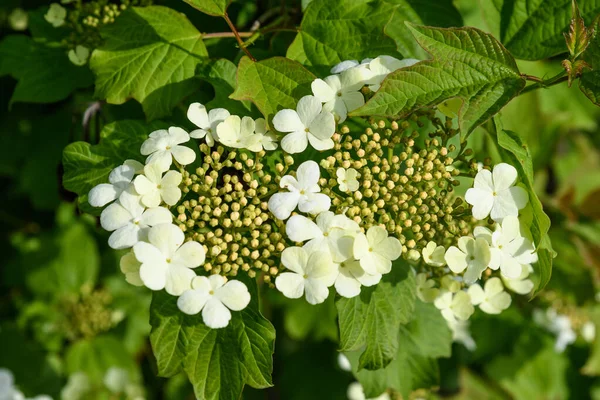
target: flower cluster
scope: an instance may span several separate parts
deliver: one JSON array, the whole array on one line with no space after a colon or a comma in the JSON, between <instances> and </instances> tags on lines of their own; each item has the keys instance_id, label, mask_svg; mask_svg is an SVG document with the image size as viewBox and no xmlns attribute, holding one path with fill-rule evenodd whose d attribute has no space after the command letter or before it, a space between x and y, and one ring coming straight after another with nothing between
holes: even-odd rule
<instances>
[{"instance_id":1,"label":"flower cluster","mask_svg":"<svg viewBox=\"0 0 600 400\"><path fill-rule=\"evenodd\" d=\"M304 298L311 304L322 303L334 291L347 299L359 295L362 287L374 286L393 268L415 269L418 297L437 306L454 330L456 339L470 344L466 322L477 306L486 313L498 313L510 306L511 298L504 288L525 295L534 285L527 278L536 259L532 242L517 215L528 201L527 192L516 184L517 170L506 163L476 170L471 150L449 142L458 133L449 118L442 122L435 109L421 110L405 120L363 120L358 131L343 124L350 113L363 105L390 72L418 62L383 56L361 61L344 61L331 70L332 75L312 82L313 95L301 97L294 109L282 109L269 120L233 115L223 108L208 110L200 103L191 104L186 115L195 128L190 133L178 127L152 132L139 149L147 163L128 160L111 172L107 181L90 190L89 203L103 209L100 219L102 227L111 232L108 245L116 249L132 249L120 260L127 282L176 295L178 308L186 314L200 314L210 328L226 327L235 312L244 309L250 302L250 292L243 282L234 278L243 273L276 288L288 298ZM464 199L456 195L459 175L474 177L474 187L468 190ZM476 223L490 216L494 230ZM199 139L200 145L189 147L190 139ZM400 258L403 266L392 266Z\"/></svg>"},{"instance_id":2,"label":"flower cluster","mask_svg":"<svg viewBox=\"0 0 600 400\"><path fill-rule=\"evenodd\" d=\"M12 372L4 368L0 368L0 399L5 400L52 400L51 396L45 395L39 395L34 397L30 397L26 398L20 390L15 386L14 379Z\"/></svg>"}]
</instances>

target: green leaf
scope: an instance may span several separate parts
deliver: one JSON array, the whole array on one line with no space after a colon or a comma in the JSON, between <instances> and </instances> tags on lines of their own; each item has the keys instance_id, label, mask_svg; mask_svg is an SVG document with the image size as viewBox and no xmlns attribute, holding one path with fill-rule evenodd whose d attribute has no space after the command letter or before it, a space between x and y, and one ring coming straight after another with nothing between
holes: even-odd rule
<instances>
[{"instance_id":1,"label":"green leaf","mask_svg":"<svg viewBox=\"0 0 600 400\"><path fill-rule=\"evenodd\" d=\"M401 392L406 399L411 391L420 388L429 388L437 384L439 379L439 372L436 358L451 356L452 334L441 314L433 305L417 301L415 305L414 320L405 326L400 326L398 338L399 342L397 353L393 361L386 368L374 371L361 370L357 352L347 353L354 374L364 388L367 397L376 397L389 388Z\"/></svg>"},{"instance_id":2,"label":"green leaf","mask_svg":"<svg viewBox=\"0 0 600 400\"><path fill-rule=\"evenodd\" d=\"M337 312L334 300L336 296L330 295L325 302L316 305L312 305L305 301L301 301L295 300L285 301L284 316L284 322L285 330L292 339L300 341L308 338L317 341L325 339L329 339L334 342L338 342Z\"/></svg>"},{"instance_id":3,"label":"green leaf","mask_svg":"<svg viewBox=\"0 0 600 400\"><path fill-rule=\"evenodd\" d=\"M385 33L394 40L400 53L405 57L421 59L427 58L427 54L418 44L415 40L410 30L405 24L406 21L416 24L439 27L458 27L463 26L463 19L451 0L439 0L435 1L425 0L386 0L386 2L396 6L391 18L385 27Z\"/></svg>"},{"instance_id":4,"label":"green leaf","mask_svg":"<svg viewBox=\"0 0 600 400\"><path fill-rule=\"evenodd\" d=\"M25 35L8 35L0 43L0 75L10 75L19 81L12 95L10 102L53 103L67 98L74 90L90 86L94 80L88 66L76 66L70 62L67 56L67 49L59 47L53 47L37 42Z\"/></svg>"},{"instance_id":5,"label":"green leaf","mask_svg":"<svg viewBox=\"0 0 600 400\"><path fill-rule=\"evenodd\" d=\"M162 6L151 6L141 8L131 7L116 19L115 23L104 26L100 31L105 43L93 52L90 62L91 67L96 76L96 96L114 104L121 104L132 97L142 104L144 111L149 119L157 118L170 114L171 110L185 98L199 88L199 82L195 77L196 67L208 57L201 35L183 14Z\"/></svg>"},{"instance_id":6,"label":"green leaf","mask_svg":"<svg viewBox=\"0 0 600 400\"><path fill-rule=\"evenodd\" d=\"M529 226L538 256L538 263L534 264L534 268L539 275L540 280L534 294L535 295L541 291L546 285L550 279L552 271L552 260L556 255L552 247L551 241L548 232L550 225L550 218L544 213L542 204L537 195L534 189L534 174L532 162L532 158L526 145L518 134L510 131L504 130L497 126L496 131L496 139L501 153L502 159L515 167L528 193L532 214L532 220Z\"/></svg>"},{"instance_id":7,"label":"green leaf","mask_svg":"<svg viewBox=\"0 0 600 400\"><path fill-rule=\"evenodd\" d=\"M362 107L350 114L358 116L378 115L392 117L404 117L422 107L434 106L450 98L460 98L463 102L459 112L459 123L462 135L466 135L495 114L523 89L525 83L512 56L492 36L474 28L451 28L447 29L408 25L421 46L433 55L434 59L392 72L383 83L379 91Z\"/></svg>"},{"instance_id":8,"label":"green leaf","mask_svg":"<svg viewBox=\"0 0 600 400\"><path fill-rule=\"evenodd\" d=\"M393 39L384 34L384 29L396 7L386 2L378 0L322 0L311 2L305 12L299 32L294 41L288 49L287 57L314 68L324 74L328 73L330 68L341 61L352 59L359 60L368 57L374 57L384 54L395 56L400 56L396 50L396 44Z\"/></svg>"},{"instance_id":9,"label":"green leaf","mask_svg":"<svg viewBox=\"0 0 600 400\"><path fill-rule=\"evenodd\" d=\"M237 100L250 100L255 104L269 122L276 112L285 108L295 109L298 100L303 96L312 94L310 85L316 77L297 62L281 57L275 57L263 61L255 62L244 56L238 65L237 85L235 91L230 97Z\"/></svg>"},{"instance_id":10,"label":"green leaf","mask_svg":"<svg viewBox=\"0 0 600 400\"><path fill-rule=\"evenodd\" d=\"M214 16L224 16L225 14L230 0L183 0L188 4L202 12Z\"/></svg>"},{"instance_id":11,"label":"green leaf","mask_svg":"<svg viewBox=\"0 0 600 400\"><path fill-rule=\"evenodd\" d=\"M485 0L486 5L485 9L489 12L488 19L493 21L498 26L499 32L493 32L513 55L518 58L528 60L538 60L548 58L568 51L563 34L569 27L572 17L571 0ZM600 12L600 0L583 0L578 2L581 15L588 25Z\"/></svg>"},{"instance_id":12,"label":"green leaf","mask_svg":"<svg viewBox=\"0 0 600 400\"><path fill-rule=\"evenodd\" d=\"M252 298L251 302L242 312L233 312L231 321L227 327L215 330L204 325L201 314L190 316L183 314L176 306L177 298L162 292L153 292L150 321L153 328L150 337L160 376L171 377L183 369L192 383L197 399L238 400L246 383L257 389L272 386L271 374L273 366L272 362L275 334L273 326L258 312L258 294L255 282L246 279Z\"/></svg>"},{"instance_id":13,"label":"green leaf","mask_svg":"<svg viewBox=\"0 0 600 400\"><path fill-rule=\"evenodd\" d=\"M596 105L600 105L600 35L595 35L590 40L589 46L583 54L582 58L589 67L584 69L579 81L579 89L588 97L590 101ZM599 29L597 25L595 29Z\"/></svg>"},{"instance_id":14,"label":"green leaf","mask_svg":"<svg viewBox=\"0 0 600 400\"><path fill-rule=\"evenodd\" d=\"M198 73L199 78L209 83L213 86L215 93L215 97L204 105L210 109L219 107L227 109L231 114L246 115L250 114L252 110L250 101L239 101L233 100L229 97L235 91L237 69L235 65L230 61L226 59L221 59L214 61L210 61L200 66Z\"/></svg>"},{"instance_id":15,"label":"green leaf","mask_svg":"<svg viewBox=\"0 0 600 400\"><path fill-rule=\"evenodd\" d=\"M411 318L414 307L416 295L416 286L414 277L407 263L395 262L391 272L383 277L382 281L376 286L362 288L360 295L353 298L341 298L336 301L338 312L340 331L340 351L355 351L365 349L360 356L359 369L375 370L386 367L396 356L399 342L398 338L400 325L408 322Z\"/></svg>"}]
</instances>

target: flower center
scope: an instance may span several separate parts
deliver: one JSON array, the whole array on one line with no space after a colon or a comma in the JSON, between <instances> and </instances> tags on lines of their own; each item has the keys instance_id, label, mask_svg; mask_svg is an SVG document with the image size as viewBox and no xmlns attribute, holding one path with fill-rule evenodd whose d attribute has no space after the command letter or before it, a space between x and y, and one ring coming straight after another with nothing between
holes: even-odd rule
<instances>
[{"instance_id":1,"label":"flower center","mask_svg":"<svg viewBox=\"0 0 600 400\"><path fill-rule=\"evenodd\" d=\"M307 279L308 277L307 273L306 275L305 273L303 276L304 279Z\"/></svg>"},{"instance_id":2,"label":"flower center","mask_svg":"<svg viewBox=\"0 0 600 400\"><path fill-rule=\"evenodd\" d=\"M304 131L308 133L310 132L309 128L305 128L305 130Z\"/></svg>"},{"instance_id":3,"label":"flower center","mask_svg":"<svg viewBox=\"0 0 600 400\"><path fill-rule=\"evenodd\" d=\"M303 188L300 192L301 195L305 195L305 191Z\"/></svg>"},{"instance_id":4,"label":"flower center","mask_svg":"<svg viewBox=\"0 0 600 400\"><path fill-rule=\"evenodd\" d=\"M166 145L166 150L170 150L171 148L171 147L169 144L167 147Z\"/></svg>"},{"instance_id":5,"label":"flower center","mask_svg":"<svg viewBox=\"0 0 600 400\"><path fill-rule=\"evenodd\" d=\"M166 261L167 263L171 263L173 261L169 258L167 258Z\"/></svg>"},{"instance_id":6,"label":"flower center","mask_svg":"<svg viewBox=\"0 0 600 400\"><path fill-rule=\"evenodd\" d=\"M470 260L475 260L475 258L472 254L472 256L470 256Z\"/></svg>"},{"instance_id":7,"label":"flower center","mask_svg":"<svg viewBox=\"0 0 600 400\"><path fill-rule=\"evenodd\" d=\"M369 248L368 250L369 252L373 252L373 248Z\"/></svg>"},{"instance_id":8,"label":"flower center","mask_svg":"<svg viewBox=\"0 0 600 400\"><path fill-rule=\"evenodd\" d=\"M337 92L337 96L340 97L342 96L342 93L341 92Z\"/></svg>"},{"instance_id":9,"label":"flower center","mask_svg":"<svg viewBox=\"0 0 600 400\"><path fill-rule=\"evenodd\" d=\"M494 191L492 194L494 195L492 196L497 196L497 192Z\"/></svg>"},{"instance_id":10,"label":"flower center","mask_svg":"<svg viewBox=\"0 0 600 400\"><path fill-rule=\"evenodd\" d=\"M210 295L214 295L214 291L212 290L210 290L209 293Z\"/></svg>"}]
</instances>

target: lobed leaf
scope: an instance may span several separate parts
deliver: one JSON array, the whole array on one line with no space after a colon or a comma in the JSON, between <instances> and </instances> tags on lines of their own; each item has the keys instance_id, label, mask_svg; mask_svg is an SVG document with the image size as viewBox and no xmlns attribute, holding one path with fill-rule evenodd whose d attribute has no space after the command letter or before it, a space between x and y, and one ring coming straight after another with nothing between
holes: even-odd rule
<instances>
[{"instance_id":1,"label":"lobed leaf","mask_svg":"<svg viewBox=\"0 0 600 400\"><path fill-rule=\"evenodd\" d=\"M419 108L437 105L450 98L458 98L462 100L462 106L459 111L459 123L462 133L466 135L495 114L523 89L526 83L510 53L492 36L474 28L436 28L412 25L408 24L419 44L433 56L433 60L425 61L410 67L397 70L388 76L377 93L362 107L350 114L357 116L366 116L377 115L389 117L405 117Z\"/></svg>"},{"instance_id":2,"label":"lobed leaf","mask_svg":"<svg viewBox=\"0 0 600 400\"><path fill-rule=\"evenodd\" d=\"M230 0L183 0L188 4L202 12L214 16L225 16L226 12Z\"/></svg>"}]
</instances>

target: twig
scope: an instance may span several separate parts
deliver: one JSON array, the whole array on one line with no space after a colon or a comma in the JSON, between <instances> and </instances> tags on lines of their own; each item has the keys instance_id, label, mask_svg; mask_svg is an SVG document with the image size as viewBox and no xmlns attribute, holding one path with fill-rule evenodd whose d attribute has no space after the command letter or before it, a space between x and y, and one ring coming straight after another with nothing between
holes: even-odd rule
<instances>
[{"instance_id":1,"label":"twig","mask_svg":"<svg viewBox=\"0 0 600 400\"><path fill-rule=\"evenodd\" d=\"M549 87L568 80L569 79L567 75L566 71L563 70L558 74L551 78L545 80L527 75L523 75L526 79L531 80L537 82L526 87L521 91L519 95L521 95L540 88L544 88ZM536 79L529 79L526 77L534 78Z\"/></svg>"},{"instance_id":2,"label":"twig","mask_svg":"<svg viewBox=\"0 0 600 400\"><path fill-rule=\"evenodd\" d=\"M217 32L213 33L206 33L202 35L203 40L204 39L217 38L235 38L236 36L234 32ZM248 37L252 36L255 32L238 32L239 37Z\"/></svg>"},{"instance_id":3,"label":"twig","mask_svg":"<svg viewBox=\"0 0 600 400\"><path fill-rule=\"evenodd\" d=\"M229 26L233 33L240 47L252 61L256 61L256 60L245 46L243 41L239 33L228 16L226 12L223 17Z\"/></svg>"}]
</instances>

